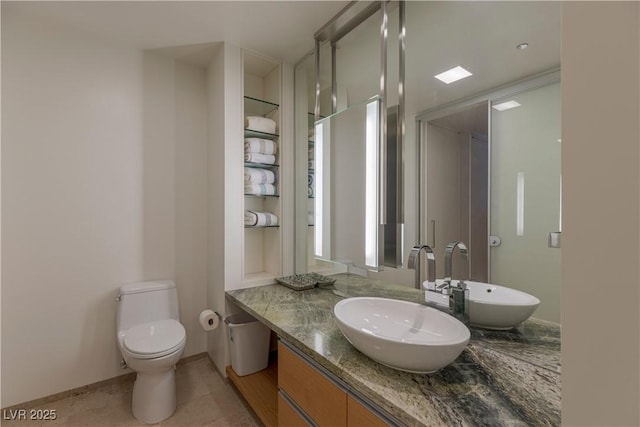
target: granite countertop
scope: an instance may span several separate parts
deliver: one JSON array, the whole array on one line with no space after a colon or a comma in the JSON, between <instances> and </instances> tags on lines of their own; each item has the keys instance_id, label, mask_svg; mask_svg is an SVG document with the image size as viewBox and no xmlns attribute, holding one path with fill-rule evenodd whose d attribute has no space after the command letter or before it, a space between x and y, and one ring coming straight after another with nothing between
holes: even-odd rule
<instances>
[{"instance_id":1,"label":"granite countertop","mask_svg":"<svg viewBox=\"0 0 640 427\"><path fill-rule=\"evenodd\" d=\"M367 296L386 297L421 303L424 297L423 292L407 287L354 275L341 274L332 276L337 279L333 286L298 292L277 284L226 292L230 300L268 326L282 338L288 341L343 381L351 390L369 400L400 423L409 426L513 426L560 425L560 326L531 318L518 328L510 331L493 331L471 328L471 342L454 363L433 374L414 374L392 369L375 362L351 346L337 327L333 313L333 306L344 297Z\"/></svg>"}]
</instances>

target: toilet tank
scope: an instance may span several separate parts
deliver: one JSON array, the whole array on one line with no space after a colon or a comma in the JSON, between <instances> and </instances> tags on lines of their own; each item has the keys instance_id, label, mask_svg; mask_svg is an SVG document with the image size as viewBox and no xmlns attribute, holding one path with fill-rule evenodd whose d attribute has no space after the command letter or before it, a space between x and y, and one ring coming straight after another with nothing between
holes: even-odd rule
<instances>
[{"instance_id":1,"label":"toilet tank","mask_svg":"<svg viewBox=\"0 0 640 427\"><path fill-rule=\"evenodd\" d=\"M174 282L170 280L158 280L152 281L133 283L121 286L117 306L116 323L117 331L126 330L135 325L158 320L172 319L179 320L179 310L178 305L177 290Z\"/></svg>"}]
</instances>

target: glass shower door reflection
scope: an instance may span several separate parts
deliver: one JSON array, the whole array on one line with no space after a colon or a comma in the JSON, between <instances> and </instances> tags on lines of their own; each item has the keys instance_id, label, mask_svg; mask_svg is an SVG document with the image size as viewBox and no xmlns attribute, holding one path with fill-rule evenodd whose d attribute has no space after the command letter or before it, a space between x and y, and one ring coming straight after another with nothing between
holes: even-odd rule
<instances>
[{"instance_id":1,"label":"glass shower door reflection","mask_svg":"<svg viewBox=\"0 0 640 427\"><path fill-rule=\"evenodd\" d=\"M542 301L538 311L541 317L560 322L560 249L548 247L549 232L561 232L561 169L560 82L492 102L491 117L490 217L490 235L499 237L500 244L490 243L490 282L518 289L538 297Z\"/></svg>"}]
</instances>

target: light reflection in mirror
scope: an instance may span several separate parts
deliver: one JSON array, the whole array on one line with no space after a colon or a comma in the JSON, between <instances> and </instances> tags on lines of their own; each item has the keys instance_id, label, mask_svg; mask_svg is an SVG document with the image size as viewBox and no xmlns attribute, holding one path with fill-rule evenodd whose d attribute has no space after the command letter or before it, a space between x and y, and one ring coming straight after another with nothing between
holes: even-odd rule
<instances>
[{"instance_id":1,"label":"light reflection in mirror","mask_svg":"<svg viewBox=\"0 0 640 427\"><path fill-rule=\"evenodd\" d=\"M367 267L378 268L378 230L379 226L378 209L379 182L378 169L379 148L378 141L378 99L367 104L366 109L366 121L365 142L366 146L365 161L365 211L366 215L365 222L365 263Z\"/></svg>"}]
</instances>

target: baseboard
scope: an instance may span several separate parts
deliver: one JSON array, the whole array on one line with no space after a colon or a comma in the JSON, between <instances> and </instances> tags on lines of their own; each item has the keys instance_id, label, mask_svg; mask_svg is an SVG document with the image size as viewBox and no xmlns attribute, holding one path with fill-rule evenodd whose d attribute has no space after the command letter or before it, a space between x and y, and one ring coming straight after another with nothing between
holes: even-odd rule
<instances>
[{"instance_id":1,"label":"baseboard","mask_svg":"<svg viewBox=\"0 0 640 427\"><path fill-rule=\"evenodd\" d=\"M94 383L82 386L40 398L3 408L2 411L7 411L21 409L30 409L70 397L87 393L106 386L128 382L133 382L136 376L136 372L129 372L124 374ZM206 352L196 354L182 358L178 361L177 366L205 358L209 359Z\"/></svg>"}]
</instances>

